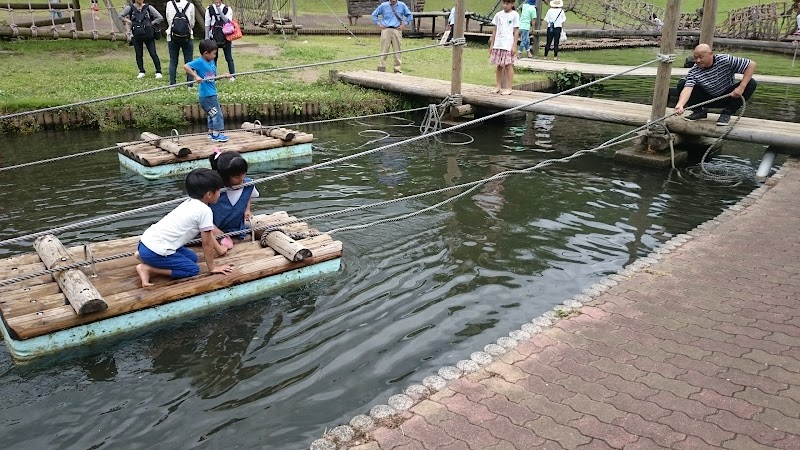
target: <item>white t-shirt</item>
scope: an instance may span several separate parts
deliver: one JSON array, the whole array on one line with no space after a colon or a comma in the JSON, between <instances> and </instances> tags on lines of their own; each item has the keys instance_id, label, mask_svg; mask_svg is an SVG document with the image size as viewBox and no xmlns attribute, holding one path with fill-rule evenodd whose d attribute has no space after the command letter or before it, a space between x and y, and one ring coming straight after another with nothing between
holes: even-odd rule
<instances>
[{"instance_id":1,"label":"white t-shirt","mask_svg":"<svg viewBox=\"0 0 800 450\"><path fill-rule=\"evenodd\" d=\"M213 214L209 206L199 200L191 198L185 201L156 223L150 226L141 236L141 242L153 252L163 256L168 256L174 253L179 248L185 245L196 237L200 231L213 231Z\"/></svg>"},{"instance_id":2,"label":"white t-shirt","mask_svg":"<svg viewBox=\"0 0 800 450\"><path fill-rule=\"evenodd\" d=\"M507 13L503 11L496 13L491 23L497 28L493 47L495 49L511 50L515 44L514 39L514 30L519 28L520 22L520 18L517 12L513 10Z\"/></svg>"},{"instance_id":3,"label":"white t-shirt","mask_svg":"<svg viewBox=\"0 0 800 450\"><path fill-rule=\"evenodd\" d=\"M545 18L544 17L545 26L549 26L549 23L554 23L555 28L561 27L566 20L566 15L562 8L550 8L547 12Z\"/></svg>"},{"instance_id":4,"label":"white t-shirt","mask_svg":"<svg viewBox=\"0 0 800 450\"><path fill-rule=\"evenodd\" d=\"M231 205L235 205L239 200L242 194L243 189L232 189L227 191L226 190L226 194L231 204ZM259 193L256 187L254 185L250 198L255 198L259 197Z\"/></svg>"}]
</instances>

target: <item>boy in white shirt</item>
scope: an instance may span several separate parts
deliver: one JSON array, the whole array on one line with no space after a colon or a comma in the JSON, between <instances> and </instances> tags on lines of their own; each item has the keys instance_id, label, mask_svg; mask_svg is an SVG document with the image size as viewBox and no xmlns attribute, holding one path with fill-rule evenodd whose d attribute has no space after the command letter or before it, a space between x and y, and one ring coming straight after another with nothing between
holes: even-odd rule
<instances>
[{"instance_id":1,"label":"boy in white shirt","mask_svg":"<svg viewBox=\"0 0 800 450\"><path fill-rule=\"evenodd\" d=\"M220 175L210 169L195 169L186 176L186 189L190 198L182 203L158 222L147 229L141 236L136 255L142 263L135 266L143 287L153 286L150 281L151 275L160 275L178 279L199 275L198 257L196 253L184 246L200 233L203 253L210 273L230 273L234 268L229 265L214 265L215 251L221 255L225 254L227 249L216 241L212 233L213 227L213 213L208 205L216 202L220 196L220 190L224 185Z\"/></svg>"}]
</instances>

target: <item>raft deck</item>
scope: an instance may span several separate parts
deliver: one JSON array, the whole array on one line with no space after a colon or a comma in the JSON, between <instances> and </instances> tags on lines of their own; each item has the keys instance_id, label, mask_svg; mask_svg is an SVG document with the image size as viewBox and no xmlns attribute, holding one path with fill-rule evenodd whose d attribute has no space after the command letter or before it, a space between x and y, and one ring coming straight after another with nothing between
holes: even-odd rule
<instances>
[{"instance_id":1,"label":"raft deck","mask_svg":"<svg viewBox=\"0 0 800 450\"><path fill-rule=\"evenodd\" d=\"M175 137L163 136L159 140L143 143L117 143L120 148L118 157L121 165L149 179L157 179L177 175L185 174L197 168L209 168L208 158L216 147L222 151L235 151L240 153L249 164L308 156L312 151L313 134L290 130L294 136L290 141L258 133L268 128L257 128L249 127L244 129L226 132L229 140L223 143L210 140L206 134L191 136ZM162 142L176 148L185 149L181 152L166 151ZM191 152L183 156L177 156L187 151Z\"/></svg>"},{"instance_id":2,"label":"raft deck","mask_svg":"<svg viewBox=\"0 0 800 450\"><path fill-rule=\"evenodd\" d=\"M14 359L24 360L91 343L99 339L123 334L170 320L180 320L218 309L227 304L262 297L271 290L300 282L306 282L313 277L339 270L342 243L325 234L296 239L296 242L311 251L311 255L300 261L291 261L269 247L262 248L258 241L239 242L225 255L214 259L218 262L235 266L229 275L209 274L200 247L191 247L198 254L201 274L181 281L158 276L151 279L155 286L142 288L135 267L139 262L132 256L95 264L98 276L89 278L108 306L106 310L85 314L76 313L52 275L46 275L0 288L0 314L3 323L0 328ZM4 280L45 270L45 264L36 252L0 260L0 279ZM135 251L139 236L92 244L93 259ZM256 227L281 223L295 219L284 212L255 216ZM281 227L288 232L312 235L319 233L304 222ZM83 246L66 249L75 261L85 261ZM83 273L92 273L88 268Z\"/></svg>"}]
</instances>

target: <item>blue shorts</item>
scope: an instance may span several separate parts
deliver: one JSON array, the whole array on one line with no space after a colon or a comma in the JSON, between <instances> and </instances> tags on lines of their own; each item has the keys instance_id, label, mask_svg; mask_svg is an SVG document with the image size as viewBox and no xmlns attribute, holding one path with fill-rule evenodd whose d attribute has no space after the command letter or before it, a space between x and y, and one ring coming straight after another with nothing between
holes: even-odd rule
<instances>
[{"instance_id":1,"label":"blue shorts","mask_svg":"<svg viewBox=\"0 0 800 450\"><path fill-rule=\"evenodd\" d=\"M197 263L198 259L197 255L191 250L185 247L178 248L174 254L167 256L163 256L156 253L151 250L139 241L138 247L139 257L143 263L155 268L172 270L171 277L175 279L185 278L199 275L200 269Z\"/></svg>"},{"instance_id":2,"label":"blue shorts","mask_svg":"<svg viewBox=\"0 0 800 450\"><path fill-rule=\"evenodd\" d=\"M206 112L207 118L208 129L215 131L224 131L224 121L222 111L216 95L212 96L199 98L201 108Z\"/></svg>"}]
</instances>

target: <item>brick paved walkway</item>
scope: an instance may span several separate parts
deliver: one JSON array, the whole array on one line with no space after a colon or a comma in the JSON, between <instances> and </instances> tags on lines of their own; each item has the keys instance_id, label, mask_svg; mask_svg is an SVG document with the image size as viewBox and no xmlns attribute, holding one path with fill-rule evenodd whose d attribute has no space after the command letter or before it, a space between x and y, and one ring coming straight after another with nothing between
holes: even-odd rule
<instances>
[{"instance_id":1,"label":"brick paved walkway","mask_svg":"<svg viewBox=\"0 0 800 450\"><path fill-rule=\"evenodd\" d=\"M575 316L561 320L478 371L451 382L448 386L402 414L403 424L389 428L382 426L371 432L373 441L350 448L360 450L462 449L599 448L657 448L800 449L800 209L800 163L786 163L781 180L753 204L670 253L659 262L625 280L581 308Z\"/></svg>"}]
</instances>

